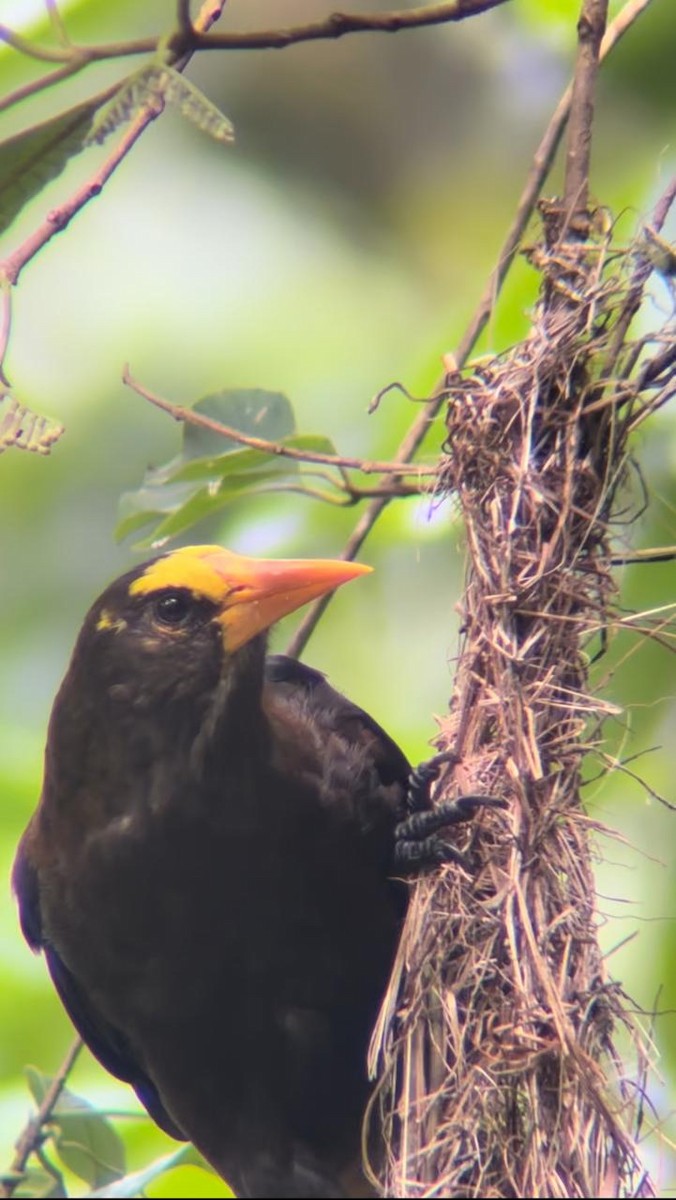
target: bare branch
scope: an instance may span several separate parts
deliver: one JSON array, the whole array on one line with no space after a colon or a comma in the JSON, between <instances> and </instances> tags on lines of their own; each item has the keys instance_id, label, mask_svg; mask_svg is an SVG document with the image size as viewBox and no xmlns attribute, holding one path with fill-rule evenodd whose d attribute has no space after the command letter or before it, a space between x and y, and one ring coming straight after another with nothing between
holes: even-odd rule
<instances>
[{"instance_id":1,"label":"bare branch","mask_svg":"<svg viewBox=\"0 0 676 1200\"><path fill-rule=\"evenodd\" d=\"M0 278L11 285L16 284L23 269L50 240L56 234L65 229L76 215L89 201L100 193L107 181L145 130L163 112L164 104L160 98L154 98L138 114L112 153L89 179L85 181L67 201L49 212L41 223L16 250L0 263ZM205 0L195 23L195 29L207 29L218 19L226 0ZM191 54L187 53L173 64L176 70L183 71L190 60ZM0 376L4 360L0 358ZM110 95L114 94L116 87L110 88Z\"/></svg>"},{"instance_id":2,"label":"bare branch","mask_svg":"<svg viewBox=\"0 0 676 1200\"><path fill-rule=\"evenodd\" d=\"M193 29L190 8L190 0L177 0L177 23L182 35L191 38L193 34Z\"/></svg>"},{"instance_id":3,"label":"bare branch","mask_svg":"<svg viewBox=\"0 0 676 1200\"><path fill-rule=\"evenodd\" d=\"M16 1144L15 1153L8 1176L0 1184L0 1196L4 1200L12 1196L22 1177L30 1155L38 1150L44 1137L44 1128L50 1119L83 1044L80 1038L75 1038L62 1064L47 1090L35 1116L26 1126Z\"/></svg>"},{"instance_id":4,"label":"bare branch","mask_svg":"<svg viewBox=\"0 0 676 1200\"><path fill-rule=\"evenodd\" d=\"M478 305L460 342L455 357L458 369L465 364L488 321L552 165L570 113L572 94L572 83L565 90L546 129L544 136L535 153L532 166L513 221ZM396 460L406 462L417 453L444 402L446 382L444 378L437 383L432 398L412 424L397 452ZM374 499L357 523L343 550L342 557L350 561L356 556L389 502L389 496ZM601 44L601 60L607 56L652 0L629 0L608 28ZM321 598L307 609L287 647L287 653L300 656L319 620L332 598L330 594Z\"/></svg>"},{"instance_id":5,"label":"bare branch","mask_svg":"<svg viewBox=\"0 0 676 1200\"><path fill-rule=\"evenodd\" d=\"M78 73L82 68L83 64L77 60L21 86L14 91L0 98L0 112L7 110L18 103L51 87Z\"/></svg>"},{"instance_id":6,"label":"bare branch","mask_svg":"<svg viewBox=\"0 0 676 1200\"><path fill-rule=\"evenodd\" d=\"M231 439L237 443L273 456L285 457L296 461L340 468L358 470L365 474L387 474L400 475L405 474L427 477L436 475L436 467L411 464L402 465L396 462L371 461L358 458L339 456L306 450L300 450L241 432L188 407L176 405L143 387L134 380L126 366L123 372L123 382L145 399L180 422L194 425Z\"/></svg>"},{"instance_id":7,"label":"bare branch","mask_svg":"<svg viewBox=\"0 0 676 1200\"><path fill-rule=\"evenodd\" d=\"M192 27L186 13L189 7L188 0L178 0L179 28L173 43L178 54L193 53L198 50L237 50L282 49L308 41L335 40L348 34L369 32L394 33L399 31L461 21L503 5L510 0L449 0L445 3L426 5L408 10L359 14L335 12L323 20L284 29L207 34L197 21ZM0 38L23 54L44 61L70 63L77 59L77 70L91 63L115 58L154 53L158 45L158 37L145 38L58 50L37 46L3 24L0 28Z\"/></svg>"},{"instance_id":8,"label":"bare branch","mask_svg":"<svg viewBox=\"0 0 676 1200\"><path fill-rule=\"evenodd\" d=\"M71 46L71 42L63 19L60 12L56 0L45 0L45 6L55 35L63 46Z\"/></svg>"},{"instance_id":9,"label":"bare branch","mask_svg":"<svg viewBox=\"0 0 676 1200\"><path fill-rule=\"evenodd\" d=\"M23 269L54 236L66 228L74 217L89 201L101 192L105 184L146 128L163 110L157 101L152 107L146 106L132 123L115 149L93 175L82 184L69 199L59 206L49 211L38 227L25 239L23 243L0 264L0 272L10 284L15 285ZM110 89L112 95L116 89Z\"/></svg>"},{"instance_id":10,"label":"bare branch","mask_svg":"<svg viewBox=\"0 0 676 1200\"><path fill-rule=\"evenodd\" d=\"M569 131L565 176L564 204L568 221L580 216L586 219L588 197L592 128L596 79L598 71L601 44L607 21L608 0L585 0L578 24L578 55L572 90Z\"/></svg>"},{"instance_id":11,"label":"bare branch","mask_svg":"<svg viewBox=\"0 0 676 1200\"><path fill-rule=\"evenodd\" d=\"M445 3L424 5L414 9L360 14L334 12L323 20L282 30L273 30L254 33L230 33L214 34L196 39L196 47L202 49L261 49L270 48L283 49L303 42L321 40L335 40L348 34L368 32L395 33L403 30L461 21L502 5L509 0L449 0Z\"/></svg>"},{"instance_id":12,"label":"bare branch","mask_svg":"<svg viewBox=\"0 0 676 1200\"><path fill-rule=\"evenodd\" d=\"M53 49L38 46L14 31L4 24L0 22L0 41L3 41L14 49L28 57L41 61L52 62L69 62L80 56L80 51L76 48L69 48Z\"/></svg>"},{"instance_id":13,"label":"bare branch","mask_svg":"<svg viewBox=\"0 0 676 1200\"><path fill-rule=\"evenodd\" d=\"M632 284L617 322L608 358L603 375L609 376L613 371L630 325L639 308L643 294L643 290L653 266L648 255L641 255L635 269ZM653 214L651 226L657 232L661 231L668 214L676 198L676 174L671 180L657 202ZM671 352L672 348L668 348L667 355Z\"/></svg>"}]
</instances>

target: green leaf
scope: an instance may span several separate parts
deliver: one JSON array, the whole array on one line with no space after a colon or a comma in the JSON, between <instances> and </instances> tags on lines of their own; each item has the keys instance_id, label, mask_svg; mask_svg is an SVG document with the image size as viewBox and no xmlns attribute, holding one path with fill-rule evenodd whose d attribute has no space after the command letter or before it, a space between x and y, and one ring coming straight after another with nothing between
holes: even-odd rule
<instances>
[{"instance_id":1,"label":"green leaf","mask_svg":"<svg viewBox=\"0 0 676 1200\"><path fill-rule=\"evenodd\" d=\"M0 143L0 233L4 232L29 200L41 191L46 184L60 175L69 159L83 149L87 135L97 110L107 101L111 94L109 90L40 124L29 128Z\"/></svg>"},{"instance_id":2,"label":"green leaf","mask_svg":"<svg viewBox=\"0 0 676 1200\"><path fill-rule=\"evenodd\" d=\"M101 143L122 124L134 117L147 105L171 103L178 108L182 115L214 139L223 143L231 143L234 139L233 125L204 94L177 71L168 65L151 62L132 72L122 83L111 100L93 124L87 141Z\"/></svg>"},{"instance_id":3,"label":"green leaf","mask_svg":"<svg viewBox=\"0 0 676 1200\"><path fill-rule=\"evenodd\" d=\"M51 1083L50 1077L46 1076L35 1067L28 1065L24 1068L24 1074L26 1078L29 1089L36 1105L40 1105Z\"/></svg>"},{"instance_id":4,"label":"green leaf","mask_svg":"<svg viewBox=\"0 0 676 1200\"><path fill-rule=\"evenodd\" d=\"M124 1145L116 1131L106 1118L93 1110L78 1113L55 1113L51 1123L55 1128L55 1144L60 1158L65 1166L80 1178L84 1179L91 1187L100 1188L117 1180L124 1175L126 1166Z\"/></svg>"},{"instance_id":5,"label":"green leaf","mask_svg":"<svg viewBox=\"0 0 676 1200\"><path fill-rule=\"evenodd\" d=\"M179 109L183 116L215 140L225 144L232 143L234 139L234 128L228 118L206 97L202 91L175 69L165 66L160 73L160 85L166 99Z\"/></svg>"},{"instance_id":6,"label":"green leaf","mask_svg":"<svg viewBox=\"0 0 676 1200\"><path fill-rule=\"evenodd\" d=\"M13 1196L19 1198L32 1198L32 1200L43 1200L67 1196L66 1192L59 1178L41 1169L29 1168L23 1174L20 1181L12 1191Z\"/></svg>"},{"instance_id":7,"label":"green leaf","mask_svg":"<svg viewBox=\"0 0 676 1200\"><path fill-rule=\"evenodd\" d=\"M93 1187L100 1188L124 1175L126 1165L124 1145L112 1125L85 1100L64 1088L60 1094L49 1119L48 1126L63 1164ZM53 1081L34 1067L30 1066L24 1068L29 1088L36 1104L40 1105Z\"/></svg>"},{"instance_id":8,"label":"green leaf","mask_svg":"<svg viewBox=\"0 0 676 1200\"><path fill-rule=\"evenodd\" d=\"M147 486L145 481L138 491L123 493L119 503L119 518L115 533L118 540L138 531L153 520L173 512L189 499L194 492L194 486L189 484L175 484L164 486Z\"/></svg>"},{"instance_id":9,"label":"green leaf","mask_svg":"<svg viewBox=\"0 0 676 1200\"><path fill-rule=\"evenodd\" d=\"M153 485L160 484L224 479L228 475L274 471L285 474L297 472L301 465L300 461L283 455L274 456L262 451L251 449L243 449L216 456L193 459L186 463L180 458L155 472L146 474L146 483ZM294 437L281 439L277 444L285 448L314 453L335 454L335 448L330 439L320 435L298 435Z\"/></svg>"},{"instance_id":10,"label":"green leaf","mask_svg":"<svg viewBox=\"0 0 676 1200\"><path fill-rule=\"evenodd\" d=\"M203 1200L227 1200L234 1195L224 1180L214 1172L209 1170L207 1163L200 1167L184 1163L171 1168L156 1179L146 1189L144 1195L155 1200L173 1200L177 1197L199 1197Z\"/></svg>"},{"instance_id":11,"label":"green leaf","mask_svg":"<svg viewBox=\"0 0 676 1200\"><path fill-rule=\"evenodd\" d=\"M138 531L159 518L159 523L152 533L136 544L139 549L157 549L198 522L219 512L235 499L274 487L299 486L302 463L297 460L242 446L234 439L204 427L184 423L182 452L165 465L147 470L141 489L121 497L116 537L120 539ZM332 454L336 451L330 439L317 435L296 434L293 408L285 395L259 389L223 390L203 398L193 408L227 427L281 446L309 452Z\"/></svg>"},{"instance_id":12,"label":"green leaf","mask_svg":"<svg viewBox=\"0 0 676 1200\"><path fill-rule=\"evenodd\" d=\"M157 1159L146 1168L128 1175L109 1185L104 1189L90 1193L90 1200L99 1200L99 1198L111 1198L111 1200L123 1200L130 1197L138 1197L147 1186L160 1175L176 1166L187 1164L199 1166L206 1170L210 1169L192 1145L185 1145L173 1153Z\"/></svg>"},{"instance_id":13,"label":"green leaf","mask_svg":"<svg viewBox=\"0 0 676 1200\"><path fill-rule=\"evenodd\" d=\"M274 481L279 481L279 472L271 471L267 475L259 472L254 475L246 475L223 480L218 485L209 485L192 492L188 499L171 513L163 518L152 534L137 543L137 548L159 550L172 538L177 536L207 517L212 516L228 506L232 501L246 494L254 494L264 490ZM129 523L125 521L124 525L126 534L132 531ZM121 525L117 531L118 536L125 536L120 533Z\"/></svg>"},{"instance_id":14,"label":"green leaf","mask_svg":"<svg viewBox=\"0 0 676 1200\"><path fill-rule=\"evenodd\" d=\"M202 398L194 404L194 410L242 433L254 436L276 443L294 434L296 430L295 417L291 403L284 394L260 389L225 389ZM232 439L200 426L186 423L183 428L183 457L201 457L211 455L221 455L229 449L240 451L241 445Z\"/></svg>"},{"instance_id":15,"label":"green leaf","mask_svg":"<svg viewBox=\"0 0 676 1200\"><path fill-rule=\"evenodd\" d=\"M150 103L155 99L162 99L158 81L159 69L155 62L147 63L133 71L118 85L108 103L101 109L93 123L87 138L88 144L103 143L110 134L137 114L143 106Z\"/></svg>"}]
</instances>

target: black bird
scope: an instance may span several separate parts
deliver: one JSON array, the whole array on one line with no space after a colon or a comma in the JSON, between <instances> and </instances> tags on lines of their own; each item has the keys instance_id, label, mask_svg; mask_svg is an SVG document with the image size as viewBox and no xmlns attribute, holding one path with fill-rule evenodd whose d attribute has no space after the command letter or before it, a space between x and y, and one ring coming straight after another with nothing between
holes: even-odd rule
<instances>
[{"instance_id":1,"label":"black bird","mask_svg":"<svg viewBox=\"0 0 676 1200\"><path fill-rule=\"evenodd\" d=\"M321 1197L368 1194L360 1169L360 1127L367 1091L365 1060L369 1035L387 979L406 902L405 884L392 879L396 824L404 814L410 766L399 748L367 714L334 691L319 672L281 655L266 658L266 631L275 620L369 568L341 561L256 561L210 545L170 552L120 577L96 600L83 625L50 718L41 801L21 841L13 876L24 934L33 949L44 951L54 984L78 1031L106 1069L132 1086L156 1123L173 1136L191 1140L240 1196Z\"/></svg>"}]
</instances>

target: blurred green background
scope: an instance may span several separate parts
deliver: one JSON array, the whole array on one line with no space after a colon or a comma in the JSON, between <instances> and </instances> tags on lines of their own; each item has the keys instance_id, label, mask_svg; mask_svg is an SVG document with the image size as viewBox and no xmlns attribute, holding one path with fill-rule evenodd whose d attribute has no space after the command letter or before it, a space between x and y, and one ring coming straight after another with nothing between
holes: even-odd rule
<instances>
[{"instance_id":1,"label":"blurred green background","mask_svg":"<svg viewBox=\"0 0 676 1200\"><path fill-rule=\"evenodd\" d=\"M187 72L235 123L236 146L218 146L170 111L149 130L100 196L28 266L16 293L8 374L20 400L64 422L67 432L48 459L9 450L1 459L0 851L3 878L7 880L16 843L39 793L42 749L50 705L87 606L110 579L139 559L132 545L114 543L118 498L179 449L179 428L120 384L124 362L149 387L182 404L223 387L265 387L288 394L302 432L325 432L345 454L389 458L418 409L395 392L369 417L367 403L388 381L401 380L413 395L427 395L441 371L441 355L455 347L493 265L541 133L571 70L578 1L519 0L464 24L387 36L367 35L273 51L202 55ZM383 516L362 555L377 571L335 599L304 656L387 727L414 761L424 758L451 691L463 538L452 504L399 500ZM674 817L629 776L619 774L587 789L592 815L621 832L621 841L598 838L601 936L614 975L643 1008L676 1009L676 906ZM629 237L674 170L676 8L672 0L656 0L601 72L594 150L593 193L618 218L619 237ZM72 1038L41 961L32 959L19 934L7 884L0 894L0 1165L4 1167L31 1107L21 1071L27 1061L54 1073ZM597 669L608 697L623 709L607 726L609 752L643 756L630 765L657 791L676 801L671 758L676 672L668 649L625 634ZM188 541L216 540L255 554L337 555L359 514L290 496L250 498L189 535ZM633 528L617 528L622 545L676 543L676 425L673 411L660 413L635 447L652 501ZM61 3L73 40L97 42L166 31L173 24L173 1ZM669 1012L654 1024L655 1062L648 1087L662 1134L646 1140L646 1154L662 1195L675 1189L668 1137L674 1135L676 1016ZM89 95L130 68L118 60L2 115L2 137ZM518 263L481 349L503 349L526 331L537 279L526 263ZM336 5L298 0L230 0L222 28L262 28L316 19ZM0 255L8 254L110 149L88 151L26 209L0 243ZM621 605L643 609L674 602L675 565L629 567L618 575ZM132 1097L83 1053L71 1086L103 1108L137 1113ZM119 1120L135 1168L176 1145L144 1120ZM149 1195L223 1195L221 1183L185 1167L151 1186ZM0 67L3 94L40 73L42 66L3 46ZM2 20L33 34L46 30L42 5L2 0ZM658 282L645 321L654 323L670 310L672 299ZM428 435L425 458L433 461L444 433L442 424ZM370 11L380 5L353 1L351 11ZM274 641L283 648L290 625Z\"/></svg>"}]
</instances>

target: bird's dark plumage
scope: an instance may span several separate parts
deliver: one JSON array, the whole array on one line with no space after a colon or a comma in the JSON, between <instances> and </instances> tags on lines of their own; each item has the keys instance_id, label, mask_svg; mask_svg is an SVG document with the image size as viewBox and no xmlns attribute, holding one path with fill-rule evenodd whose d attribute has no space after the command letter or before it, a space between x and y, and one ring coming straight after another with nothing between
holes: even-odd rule
<instances>
[{"instance_id":1,"label":"bird's dark plumage","mask_svg":"<svg viewBox=\"0 0 676 1200\"><path fill-rule=\"evenodd\" d=\"M365 1060L369 1035L386 982L406 901L404 885L392 879L394 830L404 811L409 765L398 747L368 715L334 691L319 672L283 656L266 657L265 630L281 615L361 572L349 564L258 563L212 547L194 547L163 556L118 579L91 608L50 718L42 800L22 840L13 874L23 931L32 948L44 951L56 989L79 1032L108 1071L131 1084L154 1120L171 1135L191 1139L239 1194L251 1196L340 1196L360 1154L360 1125L367 1093Z\"/></svg>"}]
</instances>

